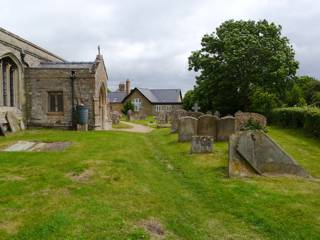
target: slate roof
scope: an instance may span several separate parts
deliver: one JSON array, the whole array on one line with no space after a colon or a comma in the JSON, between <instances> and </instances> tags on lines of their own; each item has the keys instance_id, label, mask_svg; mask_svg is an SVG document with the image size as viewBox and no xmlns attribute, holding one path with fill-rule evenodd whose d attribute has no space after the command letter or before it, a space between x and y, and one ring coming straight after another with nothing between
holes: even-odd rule
<instances>
[{"instance_id":1,"label":"slate roof","mask_svg":"<svg viewBox=\"0 0 320 240\"><path fill-rule=\"evenodd\" d=\"M90 69L96 63L94 62L43 62L34 68L57 69Z\"/></svg>"},{"instance_id":2,"label":"slate roof","mask_svg":"<svg viewBox=\"0 0 320 240\"><path fill-rule=\"evenodd\" d=\"M139 88L135 88L132 92L135 90L137 90L141 92L141 94L145 96L151 103L156 104L180 104L181 102L182 97L181 96L181 90L179 89L155 89Z\"/></svg>"},{"instance_id":3,"label":"slate roof","mask_svg":"<svg viewBox=\"0 0 320 240\"><path fill-rule=\"evenodd\" d=\"M110 103L121 103L126 96L127 96L126 92L122 92L119 91L115 92L109 92L108 95L108 99Z\"/></svg>"}]
</instances>

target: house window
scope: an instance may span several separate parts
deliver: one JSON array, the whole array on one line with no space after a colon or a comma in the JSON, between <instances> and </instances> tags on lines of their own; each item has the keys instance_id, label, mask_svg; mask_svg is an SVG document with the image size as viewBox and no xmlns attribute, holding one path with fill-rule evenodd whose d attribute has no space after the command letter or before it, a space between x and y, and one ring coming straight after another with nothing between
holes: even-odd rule
<instances>
[{"instance_id":1,"label":"house window","mask_svg":"<svg viewBox=\"0 0 320 240\"><path fill-rule=\"evenodd\" d=\"M139 112L141 109L141 99L139 98L134 98L132 102L134 106L134 110L135 112Z\"/></svg>"},{"instance_id":2,"label":"house window","mask_svg":"<svg viewBox=\"0 0 320 240\"><path fill-rule=\"evenodd\" d=\"M48 112L63 112L63 93L61 92L48 92Z\"/></svg>"}]
</instances>

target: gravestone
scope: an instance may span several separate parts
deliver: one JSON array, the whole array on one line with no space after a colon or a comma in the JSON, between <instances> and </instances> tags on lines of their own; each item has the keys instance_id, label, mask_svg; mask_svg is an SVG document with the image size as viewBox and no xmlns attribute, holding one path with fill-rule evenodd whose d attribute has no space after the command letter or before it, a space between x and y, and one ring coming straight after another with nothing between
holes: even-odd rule
<instances>
[{"instance_id":1,"label":"gravestone","mask_svg":"<svg viewBox=\"0 0 320 240\"><path fill-rule=\"evenodd\" d=\"M17 117L14 112L8 111L6 115L7 120L11 131L14 132L19 131L20 129L20 122L18 118Z\"/></svg>"},{"instance_id":2,"label":"gravestone","mask_svg":"<svg viewBox=\"0 0 320 240\"><path fill-rule=\"evenodd\" d=\"M179 110L174 111L171 123L171 133L176 133L178 131L179 119L184 116L186 116L187 113L188 112L182 109L177 109Z\"/></svg>"},{"instance_id":3,"label":"gravestone","mask_svg":"<svg viewBox=\"0 0 320 240\"><path fill-rule=\"evenodd\" d=\"M128 121L134 120L133 119L133 112L130 108L127 112L127 117Z\"/></svg>"},{"instance_id":4,"label":"gravestone","mask_svg":"<svg viewBox=\"0 0 320 240\"><path fill-rule=\"evenodd\" d=\"M242 112L240 111L235 114L235 127L237 131L244 129L244 128L249 121L251 121L255 123L257 123L262 127L266 127L267 123L267 121L266 117L262 115L257 113L247 112Z\"/></svg>"},{"instance_id":5,"label":"gravestone","mask_svg":"<svg viewBox=\"0 0 320 240\"><path fill-rule=\"evenodd\" d=\"M112 124L115 124L116 125L120 123L120 119L121 115L119 112L115 111L113 111L112 113L111 111L111 116Z\"/></svg>"},{"instance_id":6,"label":"gravestone","mask_svg":"<svg viewBox=\"0 0 320 240\"><path fill-rule=\"evenodd\" d=\"M220 118L220 112L219 111L215 111L214 116L217 116L215 117Z\"/></svg>"},{"instance_id":7,"label":"gravestone","mask_svg":"<svg viewBox=\"0 0 320 240\"><path fill-rule=\"evenodd\" d=\"M158 113L156 117L157 123L157 124L162 125L167 124L168 122L168 116L166 112L162 111Z\"/></svg>"},{"instance_id":8,"label":"gravestone","mask_svg":"<svg viewBox=\"0 0 320 240\"><path fill-rule=\"evenodd\" d=\"M229 158L228 169L229 177L249 177L253 176L257 174L256 172L246 161L237 151L237 147L239 139L239 132L236 133L231 135L229 139Z\"/></svg>"},{"instance_id":9,"label":"gravestone","mask_svg":"<svg viewBox=\"0 0 320 240\"><path fill-rule=\"evenodd\" d=\"M266 134L261 131L242 131L244 132L239 132L230 138L230 145L229 154L232 153L229 157L229 176L244 176L247 174L251 175L254 173L261 175L279 175L286 174L304 177L310 177L310 175L300 166ZM243 165L244 161L246 164L245 168Z\"/></svg>"},{"instance_id":10,"label":"gravestone","mask_svg":"<svg viewBox=\"0 0 320 240\"><path fill-rule=\"evenodd\" d=\"M191 153L211 153L213 149L213 137L209 136L193 136L192 138L191 149Z\"/></svg>"},{"instance_id":11,"label":"gravestone","mask_svg":"<svg viewBox=\"0 0 320 240\"><path fill-rule=\"evenodd\" d=\"M194 112L188 111L187 114L187 116L193 117L199 119L199 117L203 116L205 114L201 112Z\"/></svg>"},{"instance_id":12,"label":"gravestone","mask_svg":"<svg viewBox=\"0 0 320 240\"><path fill-rule=\"evenodd\" d=\"M219 119L216 117L212 115L203 115L199 117L198 128L198 132L196 133L200 136L212 136L216 141L217 133L217 127Z\"/></svg>"},{"instance_id":13,"label":"gravestone","mask_svg":"<svg viewBox=\"0 0 320 240\"><path fill-rule=\"evenodd\" d=\"M189 142L191 141L193 136L197 135L197 133L198 119L191 117L187 116L179 119L179 126L178 130L179 136L179 142Z\"/></svg>"},{"instance_id":14,"label":"gravestone","mask_svg":"<svg viewBox=\"0 0 320 240\"><path fill-rule=\"evenodd\" d=\"M234 133L235 133L235 118L231 116L227 116L222 118L218 121L217 138L217 140L220 141L228 141L230 136Z\"/></svg>"}]
</instances>

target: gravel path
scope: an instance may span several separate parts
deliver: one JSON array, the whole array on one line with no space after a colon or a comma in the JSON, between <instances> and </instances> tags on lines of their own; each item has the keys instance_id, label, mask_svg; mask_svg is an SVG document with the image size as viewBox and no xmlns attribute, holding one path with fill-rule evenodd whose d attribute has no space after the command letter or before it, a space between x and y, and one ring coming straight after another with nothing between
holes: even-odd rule
<instances>
[{"instance_id":1,"label":"gravel path","mask_svg":"<svg viewBox=\"0 0 320 240\"><path fill-rule=\"evenodd\" d=\"M132 128L124 129L113 129L111 130L118 131L131 132L144 133L148 133L152 131L153 129L150 127L142 125L129 122L122 122L128 125L132 126Z\"/></svg>"}]
</instances>

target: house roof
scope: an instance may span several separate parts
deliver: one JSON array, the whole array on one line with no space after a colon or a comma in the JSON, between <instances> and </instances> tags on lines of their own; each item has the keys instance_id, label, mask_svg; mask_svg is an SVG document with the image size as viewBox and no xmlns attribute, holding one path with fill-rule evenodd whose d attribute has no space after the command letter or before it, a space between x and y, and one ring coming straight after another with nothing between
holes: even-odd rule
<instances>
[{"instance_id":1,"label":"house roof","mask_svg":"<svg viewBox=\"0 0 320 240\"><path fill-rule=\"evenodd\" d=\"M180 89L156 89L138 88L134 88L128 96L123 99L124 100L129 96L136 90L138 91L152 103L155 104L164 104L168 103L173 104L180 104L182 98Z\"/></svg>"},{"instance_id":2,"label":"house roof","mask_svg":"<svg viewBox=\"0 0 320 240\"><path fill-rule=\"evenodd\" d=\"M126 92L123 92L117 91L115 92L110 92L108 93L108 97L109 103L121 103L127 95Z\"/></svg>"}]
</instances>

